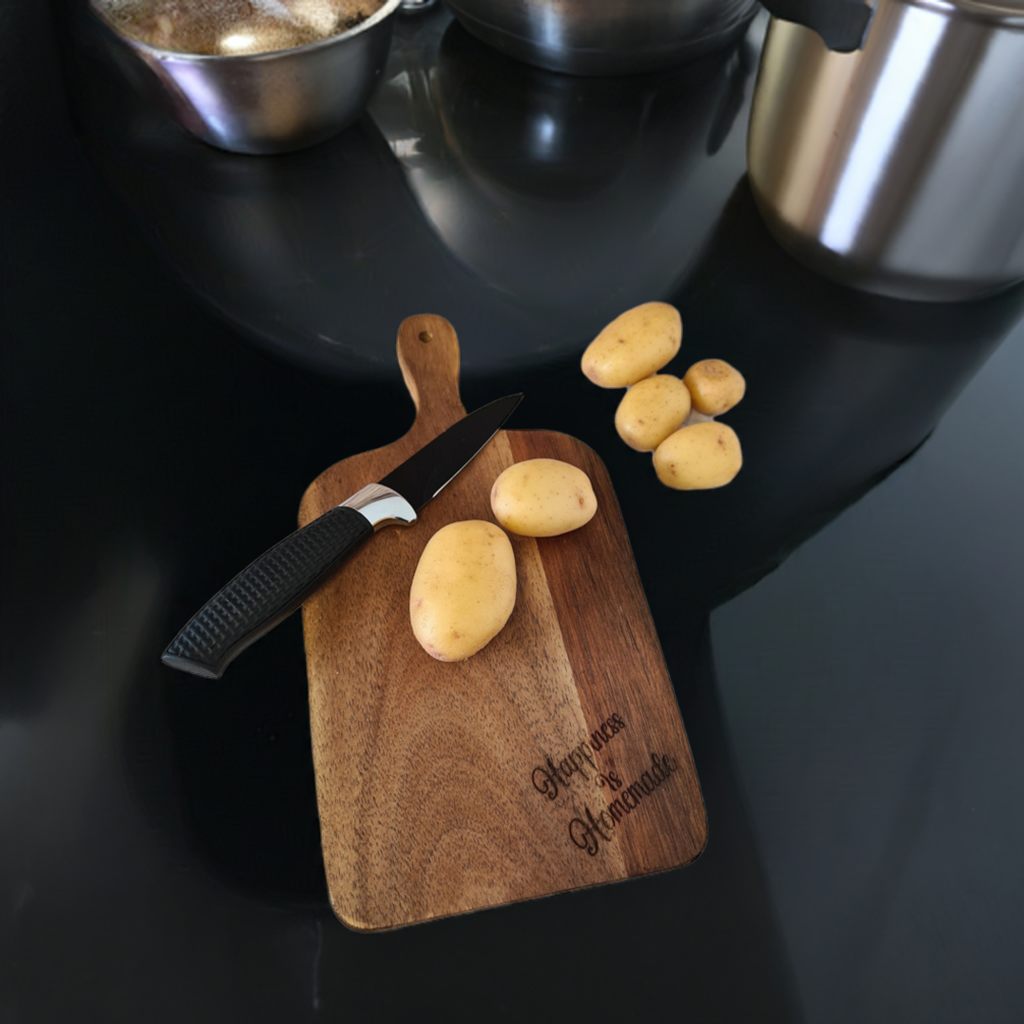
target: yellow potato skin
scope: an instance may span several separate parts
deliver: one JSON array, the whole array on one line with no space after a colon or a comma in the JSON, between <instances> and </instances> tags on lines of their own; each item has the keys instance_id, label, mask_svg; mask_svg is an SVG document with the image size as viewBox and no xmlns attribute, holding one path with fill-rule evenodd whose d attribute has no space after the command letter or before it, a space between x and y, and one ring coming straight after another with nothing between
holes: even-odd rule
<instances>
[{"instance_id":1,"label":"yellow potato skin","mask_svg":"<svg viewBox=\"0 0 1024 1024\"><path fill-rule=\"evenodd\" d=\"M738 437L728 425L713 420L686 426L672 434L655 450L654 465L659 480L668 487L679 490L698 490L718 488L727 484L736 476L742 465L742 453Z\"/></svg>"},{"instance_id":2,"label":"yellow potato skin","mask_svg":"<svg viewBox=\"0 0 1024 1024\"><path fill-rule=\"evenodd\" d=\"M585 350L581 362L582 372L594 383L603 388L628 387L655 373L666 365L679 351L682 335L681 316L676 308L664 302L649 302L624 312L604 328Z\"/></svg>"},{"instance_id":3,"label":"yellow potato skin","mask_svg":"<svg viewBox=\"0 0 1024 1024\"><path fill-rule=\"evenodd\" d=\"M744 398L746 386L745 380L741 373L725 361L718 359L708 359L699 362L690 367L683 379L691 395L693 408L702 413L711 416L718 416L732 408Z\"/></svg>"},{"instance_id":4,"label":"yellow potato skin","mask_svg":"<svg viewBox=\"0 0 1024 1024\"><path fill-rule=\"evenodd\" d=\"M480 519L453 523L437 531L424 548L415 572L410 591L410 617L413 633L426 652L438 660L448 662L465 660L486 646L504 626L514 609L517 585L514 553L508 537L494 524Z\"/></svg>"},{"instance_id":5,"label":"yellow potato skin","mask_svg":"<svg viewBox=\"0 0 1024 1024\"><path fill-rule=\"evenodd\" d=\"M629 388L619 405L615 417L615 427L621 438L632 448L639 451L652 451L685 421L691 410L691 396L687 387L679 378L669 375L654 375L641 381Z\"/></svg>"},{"instance_id":6,"label":"yellow potato skin","mask_svg":"<svg viewBox=\"0 0 1024 1024\"><path fill-rule=\"evenodd\" d=\"M546 537L559 535L580 528L592 519L597 509L597 501L589 477L580 469L562 461L542 458L519 462L506 469L496 480L491 490L491 505L495 518L506 529L521 536Z\"/></svg>"}]
</instances>

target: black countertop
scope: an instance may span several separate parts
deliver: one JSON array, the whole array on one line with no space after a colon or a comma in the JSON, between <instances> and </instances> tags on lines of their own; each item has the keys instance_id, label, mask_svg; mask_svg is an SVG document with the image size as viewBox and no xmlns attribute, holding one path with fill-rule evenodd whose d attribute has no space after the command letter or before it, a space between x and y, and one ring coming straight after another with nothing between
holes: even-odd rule
<instances>
[{"instance_id":1,"label":"black countertop","mask_svg":"<svg viewBox=\"0 0 1024 1024\"><path fill-rule=\"evenodd\" d=\"M368 115L339 138L303 153L268 160L226 156L187 138L134 94L65 2L0 7L0 200L3 204L3 672L0 693L0 1019L6 1022L397 1020L684 1019L698 1021L1018 1021L1024 1001L1024 801L1022 585L1024 490L1024 290L961 306L908 304L854 293L817 278L784 255L763 229L744 178L745 128L762 24L733 50L673 75L616 81L562 79L490 54L437 11L400 23L391 63ZM444 314L460 333L467 408L516 389L527 393L514 425L567 431L593 446L609 466L674 681L707 803L711 840L689 869L374 936L348 932L329 911L320 856L300 620L296 616L240 658L221 682L204 684L161 667L158 653L183 620L241 565L292 527L304 487L332 461L396 439L413 419L392 351L399 320L418 311ZM717 493L669 493L613 430L617 394L592 387L577 369L581 348L618 311L653 297L677 304L686 329L677 372L699 357L722 356L746 372L749 396L728 418L744 442L745 469Z\"/></svg>"}]
</instances>

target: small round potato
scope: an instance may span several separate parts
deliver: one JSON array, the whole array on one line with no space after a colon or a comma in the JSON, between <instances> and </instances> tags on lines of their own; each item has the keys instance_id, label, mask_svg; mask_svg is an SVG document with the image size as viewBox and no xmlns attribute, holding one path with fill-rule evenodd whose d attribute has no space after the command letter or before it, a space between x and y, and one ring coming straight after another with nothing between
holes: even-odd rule
<instances>
[{"instance_id":1,"label":"small round potato","mask_svg":"<svg viewBox=\"0 0 1024 1024\"><path fill-rule=\"evenodd\" d=\"M502 629L513 611L516 597L516 574L514 553L508 537L494 523L478 520L453 523L437 531L428 542L419 560L410 590L410 619L415 637L428 654L441 661L464 661L486 646Z\"/></svg>"},{"instance_id":2,"label":"small round potato","mask_svg":"<svg viewBox=\"0 0 1024 1024\"><path fill-rule=\"evenodd\" d=\"M689 390L679 378L669 375L655 375L641 381L629 388L619 405L615 418L616 430L627 445L638 451L652 451L685 421L691 410L691 398Z\"/></svg>"},{"instance_id":3,"label":"small round potato","mask_svg":"<svg viewBox=\"0 0 1024 1024\"><path fill-rule=\"evenodd\" d=\"M693 408L699 412L711 416L718 416L737 405L744 397L746 385L745 380L741 373L725 361L718 359L708 359L699 362L690 367L683 379L691 394Z\"/></svg>"},{"instance_id":4,"label":"small round potato","mask_svg":"<svg viewBox=\"0 0 1024 1024\"><path fill-rule=\"evenodd\" d=\"M626 311L606 326L585 350L581 363L582 372L598 386L606 388L619 388L631 386L663 368L679 351L682 335L682 326L679 311L674 307L664 302L649 302Z\"/></svg>"},{"instance_id":5,"label":"small round potato","mask_svg":"<svg viewBox=\"0 0 1024 1024\"><path fill-rule=\"evenodd\" d=\"M654 465L658 478L665 485L678 490L697 490L718 488L732 481L742 467L742 453L738 437L728 425L713 421L707 421L684 427L670 435L654 452Z\"/></svg>"},{"instance_id":6,"label":"small round potato","mask_svg":"<svg viewBox=\"0 0 1024 1024\"><path fill-rule=\"evenodd\" d=\"M517 463L507 468L496 480L491 490L491 507L496 519L506 529L521 536L548 537L563 534L583 526L593 518L597 509L597 501L589 478L581 469L559 460L540 458Z\"/></svg>"}]
</instances>

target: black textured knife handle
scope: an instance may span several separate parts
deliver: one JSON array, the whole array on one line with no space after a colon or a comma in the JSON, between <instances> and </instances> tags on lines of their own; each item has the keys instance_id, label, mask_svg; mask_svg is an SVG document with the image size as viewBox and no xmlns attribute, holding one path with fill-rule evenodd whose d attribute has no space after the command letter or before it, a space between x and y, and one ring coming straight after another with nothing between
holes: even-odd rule
<instances>
[{"instance_id":1,"label":"black textured knife handle","mask_svg":"<svg viewBox=\"0 0 1024 1024\"><path fill-rule=\"evenodd\" d=\"M207 678L218 678L235 656L287 617L346 556L375 531L373 525L359 512L346 506L338 506L287 537L253 562L221 590L190 620L164 652L161 660L169 666Z\"/></svg>"}]
</instances>

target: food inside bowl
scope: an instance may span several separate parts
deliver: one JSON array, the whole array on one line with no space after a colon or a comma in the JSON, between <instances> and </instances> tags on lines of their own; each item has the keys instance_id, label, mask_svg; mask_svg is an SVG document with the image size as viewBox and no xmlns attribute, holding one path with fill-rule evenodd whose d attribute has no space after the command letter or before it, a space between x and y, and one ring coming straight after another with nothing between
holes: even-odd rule
<instances>
[{"instance_id":1,"label":"food inside bowl","mask_svg":"<svg viewBox=\"0 0 1024 1024\"><path fill-rule=\"evenodd\" d=\"M92 0L94 7L120 33L154 47L175 52L202 55L237 55L273 52L318 42L351 30L384 6L385 0Z\"/></svg>"}]
</instances>

